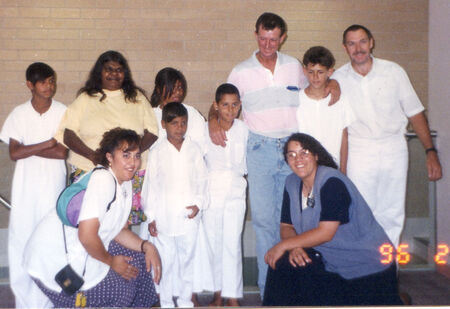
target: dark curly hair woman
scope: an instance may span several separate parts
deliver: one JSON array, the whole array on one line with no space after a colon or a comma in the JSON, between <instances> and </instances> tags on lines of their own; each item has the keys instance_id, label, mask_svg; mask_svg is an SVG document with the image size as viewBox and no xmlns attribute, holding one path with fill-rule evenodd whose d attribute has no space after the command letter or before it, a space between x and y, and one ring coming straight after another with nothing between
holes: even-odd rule
<instances>
[{"instance_id":1,"label":"dark curly hair woman","mask_svg":"<svg viewBox=\"0 0 450 309\"><path fill-rule=\"evenodd\" d=\"M129 224L137 224L145 220L140 201L140 193L146 165L146 150L157 140L158 127L156 118L144 91L135 85L128 63L124 56L116 51L107 51L99 56L92 69L85 84L78 92L77 98L68 108L59 128L56 138L59 142L63 142L70 150L68 160L70 167L70 181L72 182L85 173L91 170L94 166L94 150L98 148L103 133L118 126L136 131L141 137L140 149L143 153L143 163L138 169L133 180L133 205L129 220Z\"/></svg>"},{"instance_id":2,"label":"dark curly hair woman","mask_svg":"<svg viewBox=\"0 0 450 309\"><path fill-rule=\"evenodd\" d=\"M280 229L281 241L266 253L265 260L269 266L263 304L268 306L373 305L402 305L398 294L396 265L395 260L382 264L379 251L380 247L386 244L393 246L385 232L375 219L369 207L353 183L339 171L331 156L317 140L307 134L295 133L288 140L284 148L285 159L293 172L286 180L282 209Z\"/></svg>"}]
</instances>

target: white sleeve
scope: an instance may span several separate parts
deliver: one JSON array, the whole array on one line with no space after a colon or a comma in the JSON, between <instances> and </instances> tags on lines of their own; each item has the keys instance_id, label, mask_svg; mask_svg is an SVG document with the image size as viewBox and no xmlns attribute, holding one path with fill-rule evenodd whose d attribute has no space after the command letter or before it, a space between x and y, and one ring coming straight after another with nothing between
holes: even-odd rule
<instances>
[{"instance_id":1,"label":"white sleeve","mask_svg":"<svg viewBox=\"0 0 450 309\"><path fill-rule=\"evenodd\" d=\"M155 218L156 213L155 212L156 197L163 192L159 191L158 170L158 157L157 155L159 147L155 147L150 150L147 162L147 166L146 171L144 178L142 190L141 195L141 202L144 212L148 219L147 222L152 222Z\"/></svg>"},{"instance_id":2,"label":"white sleeve","mask_svg":"<svg viewBox=\"0 0 450 309\"><path fill-rule=\"evenodd\" d=\"M4 143L9 144L11 138L18 141L18 142L23 143L23 137L21 133L22 125L25 125L23 124L21 125L20 117L18 114L18 110L16 107L9 115L5 121L3 125L2 129L0 133L0 138Z\"/></svg>"},{"instance_id":3,"label":"white sleeve","mask_svg":"<svg viewBox=\"0 0 450 309\"><path fill-rule=\"evenodd\" d=\"M194 178L194 185L195 191L194 204L198 206L200 210L208 208L207 198L208 186L208 173L206 165L203 157L204 156L200 154L196 156L196 160L194 163L195 176Z\"/></svg>"},{"instance_id":4,"label":"white sleeve","mask_svg":"<svg viewBox=\"0 0 450 309\"><path fill-rule=\"evenodd\" d=\"M229 75L227 79L227 83L230 83L237 87L240 93L240 94L241 100L244 95L242 87L240 84L240 76L237 69L235 68L233 68Z\"/></svg>"},{"instance_id":5,"label":"white sleeve","mask_svg":"<svg viewBox=\"0 0 450 309\"><path fill-rule=\"evenodd\" d=\"M242 122L243 126L243 131L244 149L244 160L243 158L244 166L244 174L248 174L247 165L247 146L249 131L245 124L243 123Z\"/></svg>"},{"instance_id":6,"label":"white sleeve","mask_svg":"<svg viewBox=\"0 0 450 309\"><path fill-rule=\"evenodd\" d=\"M342 114L343 120L342 118L343 124L343 128L347 128L349 126L356 120L356 116L347 98L341 94L341 97L339 101L343 101L339 104L342 104Z\"/></svg>"},{"instance_id":7,"label":"white sleeve","mask_svg":"<svg viewBox=\"0 0 450 309\"><path fill-rule=\"evenodd\" d=\"M411 117L423 111L424 108L419 98L414 89L406 72L402 67L398 66L398 71L396 76L398 80L398 87L400 103L403 110L407 117Z\"/></svg>"},{"instance_id":8,"label":"white sleeve","mask_svg":"<svg viewBox=\"0 0 450 309\"><path fill-rule=\"evenodd\" d=\"M107 169L101 169L93 172L87 186L80 212L78 222L89 219L98 218L100 222L107 211L108 204L113 200L116 189L116 184L113 177L114 177Z\"/></svg>"},{"instance_id":9,"label":"white sleeve","mask_svg":"<svg viewBox=\"0 0 450 309\"><path fill-rule=\"evenodd\" d=\"M186 105L188 109L188 118L189 116L188 124L188 128L187 133L191 139L198 144L204 155L205 151L206 145L206 137L207 137L205 129L205 118L201 115L199 111L192 106Z\"/></svg>"}]
</instances>

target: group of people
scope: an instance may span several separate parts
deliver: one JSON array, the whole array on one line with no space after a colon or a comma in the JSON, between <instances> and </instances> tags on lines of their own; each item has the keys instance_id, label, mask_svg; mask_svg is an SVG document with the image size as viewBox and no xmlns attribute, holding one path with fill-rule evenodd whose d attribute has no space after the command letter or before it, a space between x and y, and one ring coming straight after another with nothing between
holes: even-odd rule
<instances>
[{"instance_id":1,"label":"group of people","mask_svg":"<svg viewBox=\"0 0 450 309\"><path fill-rule=\"evenodd\" d=\"M443 177L437 151L432 140L423 107L404 70L396 63L376 58L372 54L375 42L370 30L361 25L352 25L343 32L343 46L351 61L334 72L334 58L329 50L321 46L312 47L305 53L302 65L298 60L278 51L286 38L286 23L279 15L264 12L258 19L255 26L255 37L259 48L250 58L237 65L229 75L228 81L238 87L242 101L242 116L250 131L247 147L249 193L252 221L256 237L259 289L265 305L348 304L397 304L395 265L380 265L378 246L384 242L394 246L398 245L405 218L405 199L407 168L406 126L409 121L425 149L428 177L432 182ZM215 144L226 145L226 135L218 126L213 114L210 119L209 132ZM303 279L311 264L317 265L319 271L315 283ZM317 147L321 144L335 164L324 163ZM278 267L277 260L282 265L289 265L286 271L291 277L286 282L282 280L285 267ZM296 131L311 134L315 139L306 141L304 135L295 135ZM379 283L388 278L394 281L384 287ZM289 263L279 259L286 252ZM330 167L339 167L340 172L330 171ZM373 238L366 233L378 235Z\"/></svg>"},{"instance_id":2,"label":"group of people","mask_svg":"<svg viewBox=\"0 0 450 309\"><path fill-rule=\"evenodd\" d=\"M264 305L358 305L399 304L396 263L381 264L378 249L383 244L398 245L403 226L407 163L405 128L409 120L426 150L429 180L438 180L442 173L436 149L433 145L423 108L404 70L395 63L373 57L374 38L368 28L353 24L343 33L343 44L351 62L334 72L334 57L326 47L314 46L305 53L302 64L296 59L278 51L287 36L285 20L274 13L264 13L257 20L254 31L259 50L231 71L227 82L217 88L207 121L194 107L182 103L187 93L187 82L182 73L174 68L164 68L156 75L154 88L149 101L144 90L134 83L127 61L118 51L108 51L99 56L74 102L67 107L52 99L56 89L56 73L45 63L33 63L26 71L27 86L32 94L31 100L15 108L5 121L0 137L9 147L11 159L17 161L13 183L8 245L11 287L16 298L16 307L132 306L150 307L159 301L162 307L191 307L198 304L196 293L206 289L216 292L210 306L238 305L243 293L241 241L246 207L247 173L252 222L256 237L259 286ZM93 171L83 199L77 228L63 226L57 216L55 206L59 194L66 184L66 158L69 168L69 184L78 181ZM85 282L78 292L68 296L55 281L55 274L68 263ZM130 225L140 224L139 236L131 232Z\"/></svg>"},{"instance_id":3,"label":"group of people","mask_svg":"<svg viewBox=\"0 0 450 309\"><path fill-rule=\"evenodd\" d=\"M115 306L150 307L159 301L163 307L175 307L174 296L179 307L191 307L197 302L195 293L206 289L215 291L214 305L223 305L225 297L228 305L237 305L243 293L241 240L246 204L246 159L247 127L237 118L241 108L239 90L231 84L223 84L217 89L213 106L218 112L220 125L234 143L225 147L216 146L209 141L205 119L195 108L182 103L187 91L187 83L182 73L174 68L163 68L155 77L155 87L149 103L144 90L134 84L127 61L118 51L107 51L97 59L84 86L80 90L75 101L67 107L53 99L56 87L56 74L50 66L41 62L31 64L26 71L27 84L32 94L31 100L15 108L3 125L0 138L9 144L11 158L18 162L14 176L9 238L10 283L16 298L16 307L32 307ZM68 185L90 176L76 228L62 225L55 207L58 196L66 184L66 158L70 172ZM68 295L55 280L55 276L68 263L84 281L79 292ZM131 232L130 226L141 224L139 236Z\"/></svg>"}]
</instances>

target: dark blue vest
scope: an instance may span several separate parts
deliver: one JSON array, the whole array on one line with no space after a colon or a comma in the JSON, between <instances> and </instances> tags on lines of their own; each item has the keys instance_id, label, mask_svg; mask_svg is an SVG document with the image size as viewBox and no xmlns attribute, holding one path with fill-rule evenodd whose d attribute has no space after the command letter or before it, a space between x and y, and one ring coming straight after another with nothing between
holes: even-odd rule
<instances>
[{"instance_id":1,"label":"dark blue vest","mask_svg":"<svg viewBox=\"0 0 450 309\"><path fill-rule=\"evenodd\" d=\"M351 198L351 203L349 209L349 222L344 224L340 225L333 239L314 248L322 254L327 271L337 273L347 279L351 279L364 276L382 271L392 264L381 264L385 257L380 254L379 249L383 244L392 244L382 228L375 219L369 207L353 183L344 175L337 170L323 166L319 166L316 173L313 191L315 202L314 208L308 207L301 212L301 198L300 193L301 179L295 174L289 175L286 180L286 189L290 198L290 210L291 220L298 235L319 226L321 207L320 189L330 177L335 177L344 182Z\"/></svg>"}]
</instances>

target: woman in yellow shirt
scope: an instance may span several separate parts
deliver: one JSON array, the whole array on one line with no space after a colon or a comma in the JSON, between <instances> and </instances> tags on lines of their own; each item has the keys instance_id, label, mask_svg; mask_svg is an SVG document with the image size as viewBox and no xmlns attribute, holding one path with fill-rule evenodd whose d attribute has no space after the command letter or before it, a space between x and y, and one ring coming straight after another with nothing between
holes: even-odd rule
<instances>
[{"instance_id":1,"label":"woman in yellow shirt","mask_svg":"<svg viewBox=\"0 0 450 309\"><path fill-rule=\"evenodd\" d=\"M78 92L75 101L69 106L61 123L56 138L59 142L63 142L70 150L68 160L70 168L70 182L75 181L78 177L94 168L93 160L95 151L98 147L104 133L115 127L119 127L134 130L142 137L140 148L141 152L146 151L157 139L158 129L156 118L144 90L134 84L127 61L123 55L116 51L107 51L100 55L90 72L88 79L85 84ZM137 224L145 220L140 201L140 192L145 171L147 154L144 152L141 166L136 173L133 182L133 202L132 209L129 219L129 224Z\"/></svg>"}]
</instances>

